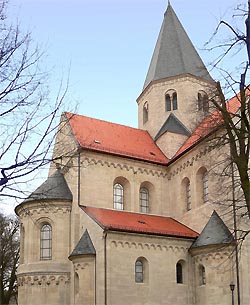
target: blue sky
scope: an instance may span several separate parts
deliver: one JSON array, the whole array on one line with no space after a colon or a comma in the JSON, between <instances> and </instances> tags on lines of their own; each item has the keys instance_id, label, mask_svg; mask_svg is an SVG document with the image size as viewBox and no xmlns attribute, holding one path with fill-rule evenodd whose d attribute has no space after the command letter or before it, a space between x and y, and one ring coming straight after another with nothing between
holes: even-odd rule
<instances>
[{"instance_id":1,"label":"blue sky","mask_svg":"<svg viewBox=\"0 0 250 305\"><path fill-rule=\"evenodd\" d=\"M70 111L73 104L78 103L78 113L89 116L136 127L137 123L137 108L136 99L140 94L163 18L164 12L167 6L167 0L29 0L10 0L10 15L18 19L22 29L31 31L34 42L47 51L43 61L44 67L51 72L52 80L50 80L52 90L56 91L58 87L58 81L70 71L70 86L67 99ZM171 4L187 32L203 59L205 63L209 63L213 57L213 53L201 51L206 40L210 37L220 18L227 15L238 1L232 0L205 0L201 1L195 0L186 1L182 0L172 0Z\"/></svg>"},{"instance_id":2,"label":"blue sky","mask_svg":"<svg viewBox=\"0 0 250 305\"><path fill-rule=\"evenodd\" d=\"M31 31L34 44L38 44L41 50L47 50L42 62L42 68L51 72L51 77L48 81L51 87L52 99L57 93L61 78L66 79L70 69L70 84L66 101L66 110L74 110L77 103L77 112L84 115L122 124L137 127L137 108L136 99L141 92L154 48L167 5L167 0L14 0L10 0L8 15L15 23L18 19L22 32ZM171 4L195 46L207 65L216 55L211 52L203 51L204 44L210 37L221 18L227 19L232 13L232 9L240 1L234 0L189 0L172 0ZM7 203L6 208L7 212L13 212L13 204ZM212 76L219 80L219 74L213 71ZM40 179L34 185L34 189L41 183ZM221 32L222 38L227 38L226 34ZM42 178L46 178L47 170Z\"/></svg>"}]
</instances>

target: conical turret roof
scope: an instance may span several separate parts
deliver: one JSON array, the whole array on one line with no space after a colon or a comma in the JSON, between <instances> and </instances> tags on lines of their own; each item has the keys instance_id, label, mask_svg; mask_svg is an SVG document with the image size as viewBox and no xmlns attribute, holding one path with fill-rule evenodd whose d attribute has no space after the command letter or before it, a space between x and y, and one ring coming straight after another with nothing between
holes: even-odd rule
<instances>
[{"instance_id":1,"label":"conical turret roof","mask_svg":"<svg viewBox=\"0 0 250 305\"><path fill-rule=\"evenodd\" d=\"M143 89L152 81L185 74L191 74L209 81L213 81L200 57L176 15L170 3L169 3L165 13L163 22L151 61L150 65Z\"/></svg>"},{"instance_id":2,"label":"conical turret roof","mask_svg":"<svg viewBox=\"0 0 250 305\"><path fill-rule=\"evenodd\" d=\"M190 248L195 248L203 246L228 244L232 242L234 240L233 236L226 225L225 224L217 213L218 212L214 211L205 227L197 239Z\"/></svg>"},{"instance_id":3,"label":"conical turret roof","mask_svg":"<svg viewBox=\"0 0 250 305\"><path fill-rule=\"evenodd\" d=\"M51 176L47 178L47 180L32 193L24 202L32 201L37 200L59 200L57 199L66 200L72 200L72 194L64 177L64 176L58 168Z\"/></svg>"},{"instance_id":4,"label":"conical turret roof","mask_svg":"<svg viewBox=\"0 0 250 305\"><path fill-rule=\"evenodd\" d=\"M84 255L95 255L96 253L94 246L87 230L86 229L84 233L69 257L72 258L73 256Z\"/></svg>"}]
</instances>

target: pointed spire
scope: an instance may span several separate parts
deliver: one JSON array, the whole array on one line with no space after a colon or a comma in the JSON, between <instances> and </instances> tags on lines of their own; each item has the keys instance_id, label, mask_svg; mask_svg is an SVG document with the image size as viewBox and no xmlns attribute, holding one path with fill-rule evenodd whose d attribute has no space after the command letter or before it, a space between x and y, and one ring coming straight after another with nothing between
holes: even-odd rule
<instances>
[{"instance_id":1,"label":"pointed spire","mask_svg":"<svg viewBox=\"0 0 250 305\"><path fill-rule=\"evenodd\" d=\"M214 211L210 218L208 222L197 239L190 248L195 248L203 246L216 245L220 245L232 243L234 239L231 233L228 228L220 217L217 213L218 212Z\"/></svg>"},{"instance_id":2,"label":"pointed spire","mask_svg":"<svg viewBox=\"0 0 250 305\"><path fill-rule=\"evenodd\" d=\"M180 75L188 73L206 79L204 80L213 81L200 57L194 47L173 9L169 0L168 2L168 6L164 16L163 23L157 41L143 89L152 81Z\"/></svg>"}]
</instances>

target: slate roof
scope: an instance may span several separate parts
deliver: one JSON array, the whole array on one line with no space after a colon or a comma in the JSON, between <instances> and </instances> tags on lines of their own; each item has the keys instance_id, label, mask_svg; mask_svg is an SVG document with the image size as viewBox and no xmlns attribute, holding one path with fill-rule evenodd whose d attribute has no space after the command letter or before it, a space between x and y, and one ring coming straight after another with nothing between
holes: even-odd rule
<instances>
[{"instance_id":1,"label":"slate roof","mask_svg":"<svg viewBox=\"0 0 250 305\"><path fill-rule=\"evenodd\" d=\"M65 179L64 176L58 168L51 176L47 178L47 180L32 193L28 198L23 201L26 202L37 200L67 200L71 201L73 197L71 192Z\"/></svg>"},{"instance_id":2,"label":"slate roof","mask_svg":"<svg viewBox=\"0 0 250 305\"><path fill-rule=\"evenodd\" d=\"M85 231L81 238L77 244L75 248L72 252L69 257L71 258L72 257L80 255L95 255L96 253L94 246L87 230L85 230Z\"/></svg>"},{"instance_id":3,"label":"slate roof","mask_svg":"<svg viewBox=\"0 0 250 305\"><path fill-rule=\"evenodd\" d=\"M73 133L77 141L82 148L88 149L130 158L161 164L167 164L168 159L154 142L153 140L147 131L122 125L104 121L76 114L66 113L70 125Z\"/></svg>"},{"instance_id":4,"label":"slate roof","mask_svg":"<svg viewBox=\"0 0 250 305\"><path fill-rule=\"evenodd\" d=\"M172 113L171 113L155 137L155 141L162 135L167 131L179 134L184 134L182 135L190 136L191 134L190 132L176 116Z\"/></svg>"},{"instance_id":5,"label":"slate roof","mask_svg":"<svg viewBox=\"0 0 250 305\"><path fill-rule=\"evenodd\" d=\"M191 247L191 248L195 248L203 246L216 245L220 245L232 243L234 239L231 233L228 228L217 213L218 212L214 211L205 227Z\"/></svg>"},{"instance_id":6,"label":"slate roof","mask_svg":"<svg viewBox=\"0 0 250 305\"><path fill-rule=\"evenodd\" d=\"M152 81L185 74L191 74L209 81L213 81L200 57L189 38L172 7L169 3L165 13L163 22L151 61L143 89Z\"/></svg>"},{"instance_id":7,"label":"slate roof","mask_svg":"<svg viewBox=\"0 0 250 305\"><path fill-rule=\"evenodd\" d=\"M174 218L153 215L136 213L115 210L85 206L81 206L81 207L85 213L104 229L114 231L128 232L142 234L147 234L165 236L179 237L186 238L196 238L199 234L188 227L173 219Z\"/></svg>"}]
</instances>

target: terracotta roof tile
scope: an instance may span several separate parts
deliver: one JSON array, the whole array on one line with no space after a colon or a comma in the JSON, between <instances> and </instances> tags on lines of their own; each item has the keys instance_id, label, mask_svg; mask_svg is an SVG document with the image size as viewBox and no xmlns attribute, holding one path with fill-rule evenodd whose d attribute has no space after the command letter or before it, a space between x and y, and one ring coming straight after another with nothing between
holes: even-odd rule
<instances>
[{"instance_id":1,"label":"terracotta roof tile","mask_svg":"<svg viewBox=\"0 0 250 305\"><path fill-rule=\"evenodd\" d=\"M194 131L190 137L186 140L182 146L177 152L173 158L174 159L182 154L186 151L191 148L201 140L202 140L217 128L223 122L222 120L221 113L217 110L213 112L201 122L201 123ZM227 106L229 114L230 113L235 114L239 108L240 104L239 98L237 95L228 101Z\"/></svg>"},{"instance_id":2,"label":"terracotta roof tile","mask_svg":"<svg viewBox=\"0 0 250 305\"><path fill-rule=\"evenodd\" d=\"M66 114L73 132L80 146L83 148L109 153L117 155L161 164L165 164L169 161L167 158L154 142L153 140L147 131L134 128L109 122L75 114L67 113Z\"/></svg>"},{"instance_id":3,"label":"terracotta roof tile","mask_svg":"<svg viewBox=\"0 0 250 305\"><path fill-rule=\"evenodd\" d=\"M187 238L196 238L199 234L186 226L173 219L174 218L153 215L149 215L108 209L91 207L81 206L84 212L88 215L95 221L104 229L108 229L114 231L121 231L148 234L168 236L182 237Z\"/></svg>"}]
</instances>

